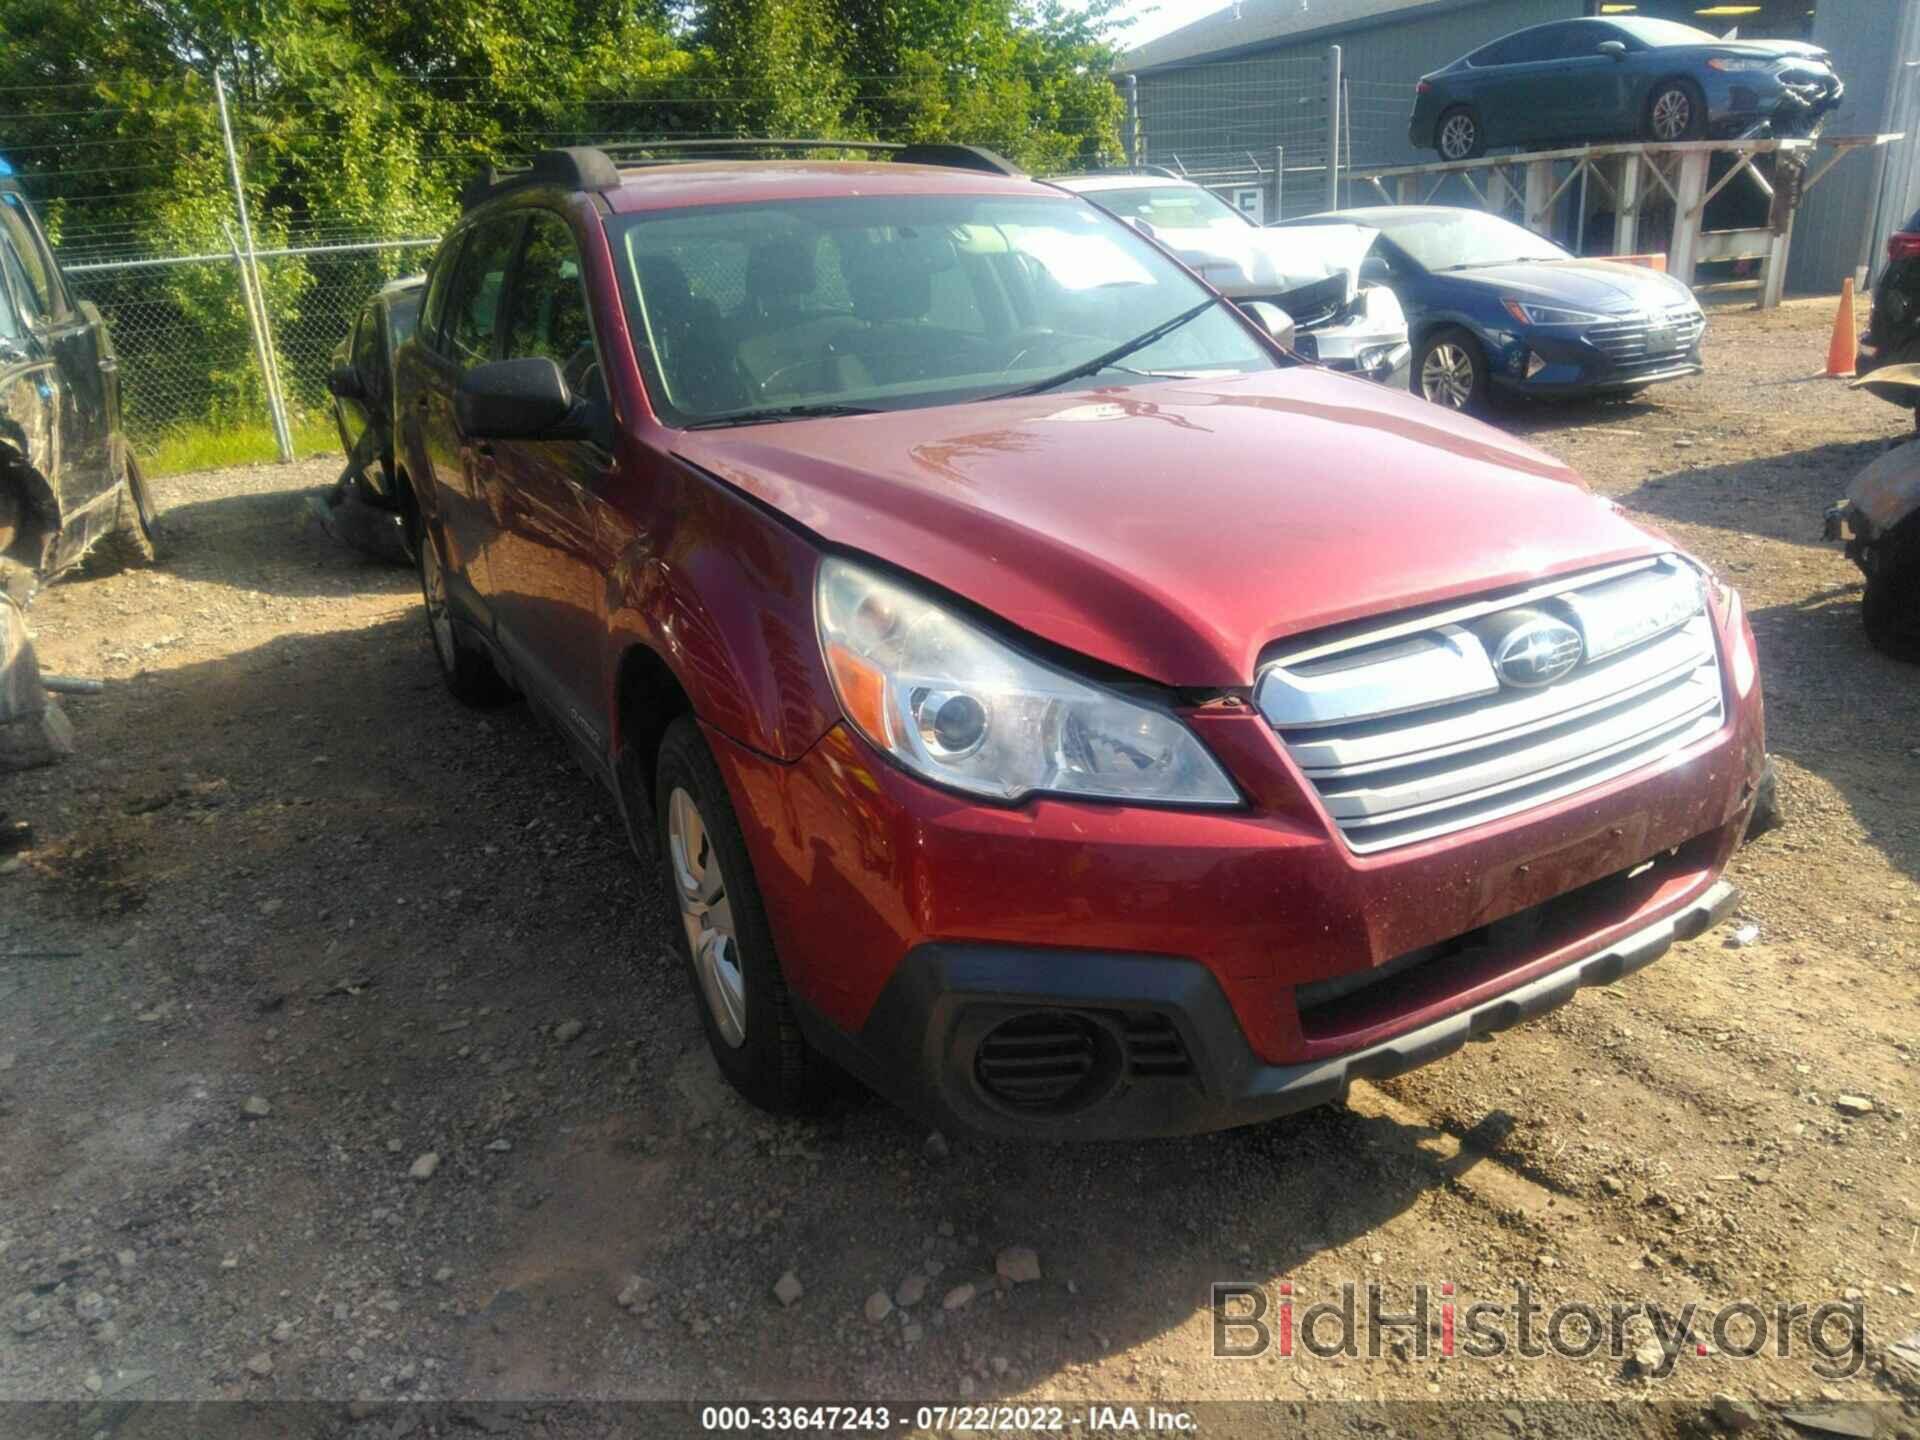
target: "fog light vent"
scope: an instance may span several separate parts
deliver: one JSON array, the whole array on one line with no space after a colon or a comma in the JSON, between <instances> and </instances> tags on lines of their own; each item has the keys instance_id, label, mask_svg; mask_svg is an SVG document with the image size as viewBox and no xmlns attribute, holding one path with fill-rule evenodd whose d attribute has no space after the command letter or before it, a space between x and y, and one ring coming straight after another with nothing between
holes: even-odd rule
<instances>
[{"instance_id":1,"label":"fog light vent","mask_svg":"<svg viewBox=\"0 0 1920 1440\"><path fill-rule=\"evenodd\" d=\"M1129 1074L1137 1078L1183 1077L1192 1073L1192 1066L1182 1038L1170 1019L1166 1015L1147 1014L1125 1016L1123 1038Z\"/></svg>"},{"instance_id":2,"label":"fog light vent","mask_svg":"<svg viewBox=\"0 0 1920 1440\"><path fill-rule=\"evenodd\" d=\"M1041 1010L1019 1015L994 1027L981 1041L975 1055L975 1073L981 1087L996 1100L1011 1107L1031 1111L1065 1111L1086 1103L1107 1087L1113 1067L1110 1058L1111 1042L1104 1030L1088 1017L1069 1010Z\"/></svg>"}]
</instances>

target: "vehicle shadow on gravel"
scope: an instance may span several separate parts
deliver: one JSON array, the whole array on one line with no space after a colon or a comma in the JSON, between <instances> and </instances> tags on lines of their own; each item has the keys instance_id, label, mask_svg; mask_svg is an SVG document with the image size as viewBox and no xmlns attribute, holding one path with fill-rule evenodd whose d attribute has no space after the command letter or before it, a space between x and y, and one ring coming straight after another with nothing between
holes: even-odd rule
<instances>
[{"instance_id":1,"label":"vehicle shadow on gravel","mask_svg":"<svg viewBox=\"0 0 1920 1440\"><path fill-rule=\"evenodd\" d=\"M1824 510L1843 495L1856 473L1888 448L1887 440L1875 438L1858 441L1831 443L1771 457L1686 467L1648 480L1620 500L1633 512L1690 525L1705 525L1748 536L1825 549L1838 555L1841 547L1822 538Z\"/></svg>"},{"instance_id":2,"label":"vehicle shadow on gravel","mask_svg":"<svg viewBox=\"0 0 1920 1440\"><path fill-rule=\"evenodd\" d=\"M218 582L292 598L339 595L343 592L405 595L418 586L412 569L347 547L327 534L311 513L308 500L325 496L330 486L296 490L237 494L169 506L159 518L160 569L188 580Z\"/></svg>"},{"instance_id":3,"label":"vehicle shadow on gravel","mask_svg":"<svg viewBox=\"0 0 1920 1440\"><path fill-rule=\"evenodd\" d=\"M1769 751L1826 780L1840 793L1870 844L1909 877L1920 882L1920 829L1914 825L1913 776L1920 767L1912 748L1920 727L1920 669L1880 654L1868 644L1860 614L1861 585L1855 581L1832 586L1799 602L1754 610L1748 614L1761 660L1767 703ZM1782 839L1794 840L1794 799L1788 790Z\"/></svg>"},{"instance_id":4,"label":"vehicle shadow on gravel","mask_svg":"<svg viewBox=\"0 0 1920 1440\"><path fill-rule=\"evenodd\" d=\"M358 630L282 635L252 650L155 672L77 703L75 720L111 770L69 769L33 816L47 838L30 863L49 912L105 954L136 956L130 977L88 961L103 1022L25 1046L6 1097L25 1119L0 1205L33 1229L46 1194L27 1177L57 1175L68 1211L100 1206L89 1243L139 1244L140 1287L123 1302L121 1363L158 1369L170 1394L246 1393L244 1361L282 1318L293 1328L272 1355L279 1395L353 1395L413 1355L435 1356L437 1394L706 1394L716 1384L791 1397L947 1393L962 1372L990 1392L1018 1389L1179 1330L1182 1358L1199 1362L1214 1281L1273 1282L1333 1250L1341 1274L1364 1279L1374 1232L1446 1189L1453 1170L1424 1153L1425 1128L1331 1108L1238 1132L1141 1144L1034 1146L964 1140L930 1147L925 1125L864 1094L815 1119L776 1119L749 1109L718 1079L670 940L675 911L627 846L613 806L523 705L477 714L446 697L412 613ZM76 1067L97 1075L85 1103L128 1124L76 1139L59 1095ZM1040 1253L1041 1282L997 1286L994 1255L1014 1244ZM870 1324L863 1304L918 1273L926 1297ZM162 1142L137 1117L168 1105L193 1116ZM187 1300L225 1273L232 1305L214 1313ZM50 1005L75 1003L63 971L34 971ZM791 1267L807 1293L784 1309L770 1288ZM185 1328L193 1364L157 1342ZM645 1279L643 1303L615 1303L634 1275ZM87 869L86 853L106 852L111 876ZM271 1115L246 1119L247 1097L267 1099Z\"/></svg>"}]
</instances>

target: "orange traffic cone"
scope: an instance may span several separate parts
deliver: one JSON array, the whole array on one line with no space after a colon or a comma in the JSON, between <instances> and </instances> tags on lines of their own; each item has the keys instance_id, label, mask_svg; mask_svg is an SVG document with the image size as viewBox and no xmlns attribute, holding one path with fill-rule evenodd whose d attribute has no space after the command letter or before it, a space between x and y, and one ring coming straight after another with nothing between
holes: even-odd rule
<instances>
[{"instance_id":1,"label":"orange traffic cone","mask_svg":"<svg viewBox=\"0 0 1920 1440\"><path fill-rule=\"evenodd\" d=\"M1830 341L1825 374L1829 377L1849 377L1855 374L1858 333L1853 278L1849 276L1844 279Z\"/></svg>"}]
</instances>

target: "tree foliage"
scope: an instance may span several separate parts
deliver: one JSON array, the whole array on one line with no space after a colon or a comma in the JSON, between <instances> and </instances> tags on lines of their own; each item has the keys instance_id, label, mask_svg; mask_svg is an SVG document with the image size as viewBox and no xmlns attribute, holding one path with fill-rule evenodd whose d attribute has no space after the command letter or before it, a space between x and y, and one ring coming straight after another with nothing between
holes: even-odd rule
<instances>
[{"instance_id":1,"label":"tree foliage","mask_svg":"<svg viewBox=\"0 0 1920 1440\"><path fill-rule=\"evenodd\" d=\"M1121 103L1109 79L1108 0L819 0L280 0L0 0L0 152L19 172L65 260L228 253L236 217L214 93L214 76L225 85L256 242L263 248L343 239L435 235L456 214L459 189L486 162L510 161L551 145L702 135L957 140L991 146L1038 174L1116 157ZM127 296L150 300L158 283L207 356L245 355L246 304L226 273L187 265L127 282ZM198 395L181 403L203 414L258 407L252 366L210 362ZM313 277L298 258L261 267L271 314L293 322ZM367 283L418 263L418 251L369 255ZM116 281L102 275L88 289L109 299ZM123 352L139 341L122 325Z\"/></svg>"}]
</instances>

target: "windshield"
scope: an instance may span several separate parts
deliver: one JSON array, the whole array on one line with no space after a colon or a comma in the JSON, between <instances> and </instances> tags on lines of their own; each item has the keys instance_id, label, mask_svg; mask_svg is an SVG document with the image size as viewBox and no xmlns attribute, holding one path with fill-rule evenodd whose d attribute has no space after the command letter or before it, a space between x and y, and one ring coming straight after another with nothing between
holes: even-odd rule
<instances>
[{"instance_id":1,"label":"windshield","mask_svg":"<svg viewBox=\"0 0 1920 1440\"><path fill-rule=\"evenodd\" d=\"M1211 299L1210 292L1138 234L1073 197L844 197L704 207L617 218L612 225L625 306L657 413L671 424L743 422L800 409L893 409L952 403L1037 385L1092 362ZM1062 389L1166 375L1272 368L1276 360L1225 307L1215 305L1103 369L1060 383Z\"/></svg>"},{"instance_id":2,"label":"windshield","mask_svg":"<svg viewBox=\"0 0 1920 1440\"><path fill-rule=\"evenodd\" d=\"M1630 18L1610 17L1609 23L1633 38L1651 46L1693 45L1717 43L1717 37L1706 31L1683 23L1653 18Z\"/></svg>"},{"instance_id":3,"label":"windshield","mask_svg":"<svg viewBox=\"0 0 1920 1440\"><path fill-rule=\"evenodd\" d=\"M1420 212L1402 219L1389 212L1382 212L1378 222L1384 235L1423 269L1433 272L1524 261L1552 261L1570 258L1569 253L1554 243L1504 219L1478 211L1463 209L1441 212Z\"/></svg>"},{"instance_id":4,"label":"windshield","mask_svg":"<svg viewBox=\"0 0 1920 1440\"><path fill-rule=\"evenodd\" d=\"M1166 186L1083 190L1079 193L1124 220L1143 220L1157 230L1226 229L1239 233L1251 227L1248 218L1212 192L1196 186Z\"/></svg>"}]
</instances>

